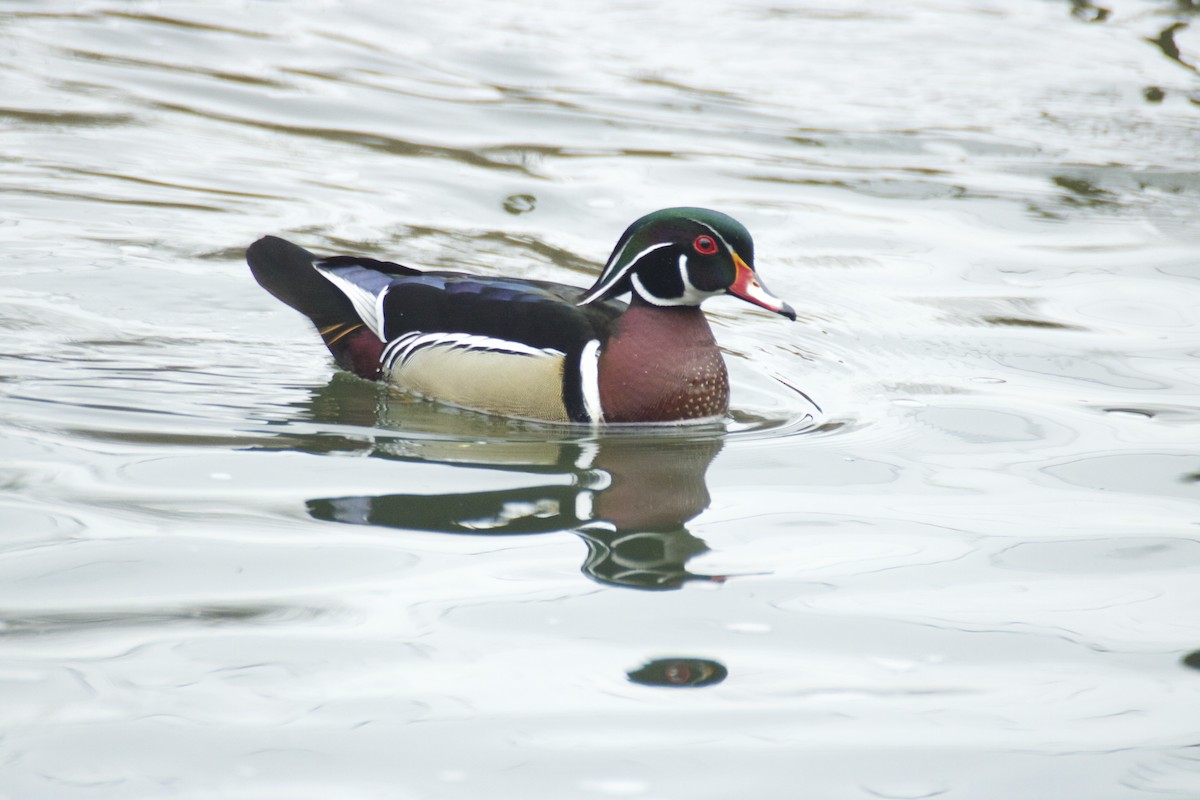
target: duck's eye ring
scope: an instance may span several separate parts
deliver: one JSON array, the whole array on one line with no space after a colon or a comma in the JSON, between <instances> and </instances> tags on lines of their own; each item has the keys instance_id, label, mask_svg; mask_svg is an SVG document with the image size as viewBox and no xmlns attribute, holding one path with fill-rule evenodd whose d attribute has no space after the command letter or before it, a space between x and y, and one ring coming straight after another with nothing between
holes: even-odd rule
<instances>
[{"instance_id":1,"label":"duck's eye ring","mask_svg":"<svg viewBox=\"0 0 1200 800\"><path fill-rule=\"evenodd\" d=\"M696 238L693 243L695 251L702 255L711 255L716 253L718 249L716 242L712 237L705 235L701 235Z\"/></svg>"}]
</instances>

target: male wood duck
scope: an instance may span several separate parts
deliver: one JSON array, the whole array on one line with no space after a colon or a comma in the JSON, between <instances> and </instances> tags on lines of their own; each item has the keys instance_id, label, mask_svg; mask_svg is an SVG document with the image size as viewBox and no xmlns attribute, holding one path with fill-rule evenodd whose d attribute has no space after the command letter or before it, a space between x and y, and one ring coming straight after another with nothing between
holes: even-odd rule
<instances>
[{"instance_id":1,"label":"male wood duck","mask_svg":"<svg viewBox=\"0 0 1200 800\"><path fill-rule=\"evenodd\" d=\"M728 411L729 387L726 368L700 303L726 293L794 320L793 308L767 291L754 271L753 242L746 228L726 214L699 208L670 208L640 218L625 231L595 283L587 289L550 282L416 269L371 259L346 256L322 258L271 235L251 244L246 256L256 280L271 294L310 317L339 366L367 379L384 379L406 392L470 409L507 416L556 422L647 423L699 421L719 418ZM629 304L613 298L630 292Z\"/></svg>"}]
</instances>

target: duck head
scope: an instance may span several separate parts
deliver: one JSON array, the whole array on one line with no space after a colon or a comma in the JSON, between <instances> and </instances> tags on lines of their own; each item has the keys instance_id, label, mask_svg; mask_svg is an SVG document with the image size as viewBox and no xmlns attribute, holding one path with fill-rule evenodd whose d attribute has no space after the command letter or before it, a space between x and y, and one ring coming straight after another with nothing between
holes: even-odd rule
<instances>
[{"instance_id":1,"label":"duck head","mask_svg":"<svg viewBox=\"0 0 1200 800\"><path fill-rule=\"evenodd\" d=\"M632 292L636 302L663 307L697 306L710 297L729 294L793 320L797 317L790 305L770 293L762 283L754 269L753 241L745 227L729 216L709 209L682 207L656 211L637 220L624 232L595 284L587 290L578 304L585 305Z\"/></svg>"}]
</instances>

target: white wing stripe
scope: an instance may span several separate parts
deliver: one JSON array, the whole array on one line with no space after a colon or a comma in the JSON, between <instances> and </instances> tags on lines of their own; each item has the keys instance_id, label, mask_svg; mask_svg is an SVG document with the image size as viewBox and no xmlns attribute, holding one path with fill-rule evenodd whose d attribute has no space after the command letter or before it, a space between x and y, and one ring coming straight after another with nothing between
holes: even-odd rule
<instances>
[{"instance_id":1,"label":"white wing stripe","mask_svg":"<svg viewBox=\"0 0 1200 800\"><path fill-rule=\"evenodd\" d=\"M381 341L386 341L384 329L384 324L386 317L384 309L384 301L390 289L390 286L385 288L376 296L374 308L375 312L375 318L378 328L373 328Z\"/></svg>"},{"instance_id":2,"label":"white wing stripe","mask_svg":"<svg viewBox=\"0 0 1200 800\"><path fill-rule=\"evenodd\" d=\"M351 302L356 312L365 324L382 340L384 337L382 329L382 301L387 292L385 288L378 296L357 284L334 273L323 269L318 265L314 265L321 274L338 288Z\"/></svg>"},{"instance_id":3,"label":"white wing stripe","mask_svg":"<svg viewBox=\"0 0 1200 800\"><path fill-rule=\"evenodd\" d=\"M387 344L381 354L381 363L385 370L390 370L394 361L400 350L415 338L421 336L420 332L412 332L398 337Z\"/></svg>"},{"instance_id":4,"label":"white wing stripe","mask_svg":"<svg viewBox=\"0 0 1200 800\"><path fill-rule=\"evenodd\" d=\"M392 371L403 369L407 362L417 353L430 347L440 347L455 350L489 351L531 357L562 357L564 353L553 348L537 348L521 343L480 335L446 332L426 333L415 331L401 335L387 344L381 356L381 360L385 370Z\"/></svg>"}]
</instances>

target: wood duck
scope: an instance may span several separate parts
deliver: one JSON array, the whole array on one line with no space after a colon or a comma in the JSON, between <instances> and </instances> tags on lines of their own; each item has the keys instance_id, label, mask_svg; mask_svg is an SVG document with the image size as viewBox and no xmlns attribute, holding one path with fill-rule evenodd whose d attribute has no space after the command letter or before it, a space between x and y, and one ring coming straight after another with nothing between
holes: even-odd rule
<instances>
[{"instance_id":1,"label":"wood duck","mask_svg":"<svg viewBox=\"0 0 1200 800\"><path fill-rule=\"evenodd\" d=\"M284 240L268 235L249 247L246 258L257 281L271 294L310 317L339 366L367 379L384 379L408 393L487 413L552 422L613 423L661 423L719 419L728 411L729 387L726 368L700 303L726 293L794 320L793 308L767 291L754 270L753 242L746 228L726 214L699 208L670 208L641 217L624 232L595 283L586 290L558 283L415 269L372 259L346 256L322 258ZM628 305L613 298L631 293Z\"/></svg>"}]
</instances>

